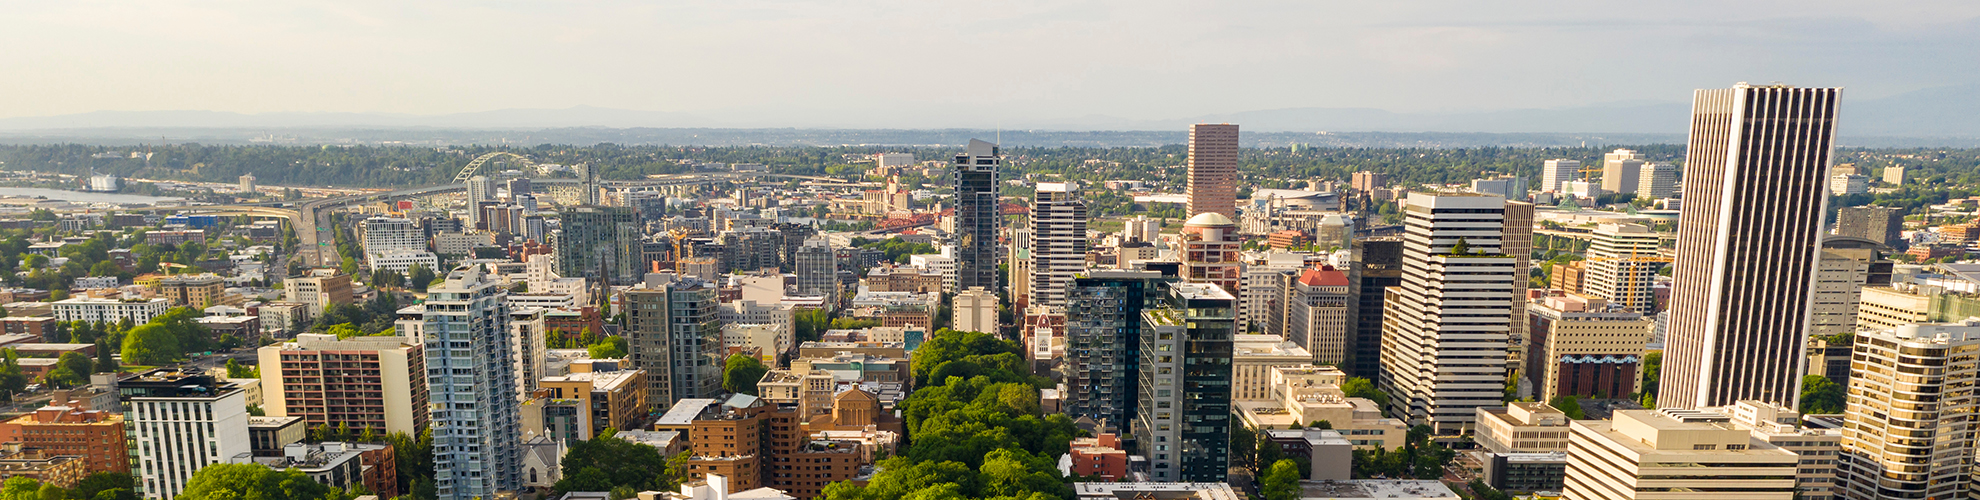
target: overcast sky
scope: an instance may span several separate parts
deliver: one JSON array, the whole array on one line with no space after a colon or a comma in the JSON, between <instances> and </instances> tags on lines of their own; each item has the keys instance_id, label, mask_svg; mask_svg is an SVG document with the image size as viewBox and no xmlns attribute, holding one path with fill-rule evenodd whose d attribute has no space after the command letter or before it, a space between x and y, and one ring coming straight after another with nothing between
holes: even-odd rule
<instances>
[{"instance_id":1,"label":"overcast sky","mask_svg":"<svg viewBox=\"0 0 1980 500\"><path fill-rule=\"evenodd\" d=\"M1411 112L1566 107L1601 103L1688 100L1692 89L1747 81L1848 87L1851 98L1875 98L1918 89L1980 82L1980 2L1745 1L1567 2L1118 1L875 2L797 1L239 1L0 1L0 117L41 116L104 110L181 110L440 114L514 108L600 107L689 113L763 125L994 127L1001 123L1102 115L1133 119L1158 119L1293 107L1366 107Z\"/></svg>"}]
</instances>

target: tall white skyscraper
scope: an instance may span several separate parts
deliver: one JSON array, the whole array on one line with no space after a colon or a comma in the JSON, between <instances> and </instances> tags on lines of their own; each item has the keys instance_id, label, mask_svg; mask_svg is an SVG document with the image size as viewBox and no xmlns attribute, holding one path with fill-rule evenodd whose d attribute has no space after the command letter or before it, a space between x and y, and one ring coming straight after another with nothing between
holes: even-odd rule
<instances>
[{"instance_id":1,"label":"tall white skyscraper","mask_svg":"<svg viewBox=\"0 0 1980 500\"><path fill-rule=\"evenodd\" d=\"M450 272L441 286L431 289L420 311L425 343L436 483L440 500L466 500L496 498L498 492L515 492L521 488L521 419L515 375L518 371L508 327L511 316L506 305L507 289L487 277L480 266L467 266Z\"/></svg>"},{"instance_id":2,"label":"tall white skyscraper","mask_svg":"<svg viewBox=\"0 0 1980 500\"><path fill-rule=\"evenodd\" d=\"M1635 151L1626 149L1618 149L1604 155L1602 190L1606 193L1636 193L1639 186L1640 170L1644 163L1643 156Z\"/></svg>"},{"instance_id":3,"label":"tall white skyscraper","mask_svg":"<svg viewBox=\"0 0 1980 500\"><path fill-rule=\"evenodd\" d=\"M1380 356L1382 388L1391 396L1392 415L1415 424L1430 425L1440 433L1462 431L1475 422L1477 407L1502 406L1514 310L1515 281L1526 279L1515 258L1503 252L1507 203L1502 197L1471 194L1410 193L1406 201L1402 285L1387 289Z\"/></svg>"},{"instance_id":4,"label":"tall white skyscraper","mask_svg":"<svg viewBox=\"0 0 1980 500\"><path fill-rule=\"evenodd\" d=\"M498 201L497 184L489 177L476 175L467 180L467 209L471 226L478 226L483 224L480 206L482 202L493 202Z\"/></svg>"},{"instance_id":5,"label":"tall white skyscraper","mask_svg":"<svg viewBox=\"0 0 1980 500\"><path fill-rule=\"evenodd\" d=\"M1630 312L1650 314L1654 303L1653 287L1657 272L1668 260L1659 253L1659 235L1648 228L1634 224L1600 224L1594 232L1594 237L1587 252L1588 264L1582 287L1590 295L1606 299Z\"/></svg>"},{"instance_id":6,"label":"tall white skyscraper","mask_svg":"<svg viewBox=\"0 0 1980 500\"><path fill-rule=\"evenodd\" d=\"M1544 161L1542 171L1542 180L1539 190L1560 193L1567 192L1566 184L1573 181L1580 180L1580 162L1575 160L1557 159Z\"/></svg>"},{"instance_id":7,"label":"tall white skyscraper","mask_svg":"<svg viewBox=\"0 0 1980 500\"><path fill-rule=\"evenodd\" d=\"M134 455L131 471L140 497L170 500L180 494L193 474L208 465L226 463L236 455L250 452L252 447L248 434L245 392L233 384L205 374L156 368L135 378L118 381L118 389L124 396L129 437Z\"/></svg>"},{"instance_id":8,"label":"tall white skyscraper","mask_svg":"<svg viewBox=\"0 0 1980 500\"><path fill-rule=\"evenodd\" d=\"M1085 200L1081 198L1078 183L1038 183L1036 191L1033 214L1032 273L1033 304L1063 308L1066 304L1066 285L1078 274L1085 270L1086 254L1089 244L1086 235L1088 213Z\"/></svg>"},{"instance_id":9,"label":"tall white skyscraper","mask_svg":"<svg viewBox=\"0 0 1980 500\"><path fill-rule=\"evenodd\" d=\"M1678 225L1671 312L1658 404L1670 408L1721 406L1751 399L1797 408L1819 255L1827 197L1825 181L1829 170L1839 89L1741 85L1731 89L1697 90L1685 168L1686 194Z\"/></svg>"}]
</instances>

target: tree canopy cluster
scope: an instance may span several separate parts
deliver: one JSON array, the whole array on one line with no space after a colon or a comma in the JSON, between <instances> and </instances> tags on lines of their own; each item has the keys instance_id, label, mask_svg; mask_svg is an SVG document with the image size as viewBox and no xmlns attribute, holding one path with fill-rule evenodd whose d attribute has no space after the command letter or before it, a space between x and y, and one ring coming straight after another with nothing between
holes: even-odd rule
<instances>
[{"instance_id":1,"label":"tree canopy cluster","mask_svg":"<svg viewBox=\"0 0 1980 500\"><path fill-rule=\"evenodd\" d=\"M350 493L318 482L297 469L276 470L261 464L213 464L200 469L187 482L184 489L176 498L186 500L346 500L352 497Z\"/></svg>"},{"instance_id":2,"label":"tree canopy cluster","mask_svg":"<svg viewBox=\"0 0 1980 500\"><path fill-rule=\"evenodd\" d=\"M734 354L727 359L723 373L723 389L730 392L753 395L758 395L758 383L769 370L761 361L754 357L742 354Z\"/></svg>"},{"instance_id":3,"label":"tree canopy cluster","mask_svg":"<svg viewBox=\"0 0 1980 500\"><path fill-rule=\"evenodd\" d=\"M1036 500L1070 499L1073 494L1056 468L1057 456L1068 452L1070 440L1081 433L1063 413L1039 417L1037 381L1018 365L984 361L1015 353L1017 345L978 334L943 329L916 351L917 377L947 374L926 383L901 403L911 440L898 456L879 461L882 470L864 488L845 483L833 483L823 491L827 500L965 499Z\"/></svg>"},{"instance_id":4,"label":"tree canopy cluster","mask_svg":"<svg viewBox=\"0 0 1980 500\"><path fill-rule=\"evenodd\" d=\"M69 488L64 488L51 484L45 484L35 479L22 476L11 477L0 484L0 500L139 500L139 496L134 493L133 478L130 474L102 472L89 475Z\"/></svg>"},{"instance_id":5,"label":"tree canopy cluster","mask_svg":"<svg viewBox=\"0 0 1980 500\"><path fill-rule=\"evenodd\" d=\"M561 464L562 478L552 487L558 492L585 491L656 491L675 490L680 482L687 477L685 463L688 452L671 458L662 456L657 448L646 444L636 443L614 437L612 429L607 429L596 438L572 443Z\"/></svg>"},{"instance_id":6,"label":"tree canopy cluster","mask_svg":"<svg viewBox=\"0 0 1980 500\"><path fill-rule=\"evenodd\" d=\"M127 363L150 366L164 365L183 361L188 354L211 350L215 347L210 330L194 320L203 315L198 311L188 307L177 307L155 317L145 324L135 326L123 335L122 356Z\"/></svg>"}]
</instances>

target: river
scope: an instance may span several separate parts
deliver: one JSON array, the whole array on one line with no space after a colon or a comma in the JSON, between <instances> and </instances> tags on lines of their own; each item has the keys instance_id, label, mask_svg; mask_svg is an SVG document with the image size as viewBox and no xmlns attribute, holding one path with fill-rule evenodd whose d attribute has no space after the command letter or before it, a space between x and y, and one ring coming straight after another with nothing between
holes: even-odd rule
<instances>
[{"instance_id":1,"label":"river","mask_svg":"<svg viewBox=\"0 0 1980 500\"><path fill-rule=\"evenodd\" d=\"M106 203L154 205L163 201L177 201L183 198L147 196L132 194L87 192L25 187L0 187L0 197L23 197L27 198L42 197L53 200L59 200L82 204Z\"/></svg>"}]
</instances>

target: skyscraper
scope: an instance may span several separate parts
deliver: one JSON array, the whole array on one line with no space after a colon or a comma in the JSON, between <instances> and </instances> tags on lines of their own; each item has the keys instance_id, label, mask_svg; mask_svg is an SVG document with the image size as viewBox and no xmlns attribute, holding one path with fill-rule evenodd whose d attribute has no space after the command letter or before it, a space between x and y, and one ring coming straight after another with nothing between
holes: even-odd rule
<instances>
[{"instance_id":1,"label":"skyscraper","mask_svg":"<svg viewBox=\"0 0 1980 500\"><path fill-rule=\"evenodd\" d=\"M1206 283L1173 283L1156 292L1160 301L1141 312L1139 387L1134 430L1142 454L1151 465L1150 479L1160 482L1225 482L1229 468L1229 434L1231 422L1232 365L1236 320L1236 298L1222 288Z\"/></svg>"},{"instance_id":2,"label":"skyscraper","mask_svg":"<svg viewBox=\"0 0 1980 500\"><path fill-rule=\"evenodd\" d=\"M1191 127L1188 154L1188 212L1192 217L1208 212L1218 213L1232 220L1237 220L1236 197L1238 186L1239 126L1234 124L1196 124Z\"/></svg>"},{"instance_id":3,"label":"skyscraper","mask_svg":"<svg viewBox=\"0 0 1980 500\"><path fill-rule=\"evenodd\" d=\"M1513 322L1515 281L1526 279L1514 256L1503 253L1508 205L1503 198L1471 194L1410 193L1406 201L1402 286L1387 289L1384 334L1382 338L1380 386L1391 396L1392 414L1418 425L1429 425L1440 433L1461 431L1476 421L1476 408L1502 405Z\"/></svg>"},{"instance_id":4,"label":"skyscraper","mask_svg":"<svg viewBox=\"0 0 1980 500\"><path fill-rule=\"evenodd\" d=\"M1355 240L1352 244L1353 260L1349 275L1355 286L1350 301L1353 333L1349 343L1350 358L1341 365L1353 376L1374 380L1378 378L1381 340L1385 317L1384 313L1385 289L1402 283L1402 256L1403 242L1394 236Z\"/></svg>"},{"instance_id":5,"label":"skyscraper","mask_svg":"<svg viewBox=\"0 0 1980 500\"><path fill-rule=\"evenodd\" d=\"M964 153L954 157L955 223L957 274L956 289L960 290L981 286L987 290L997 290L999 249L997 243L1002 221L998 200L998 173L1001 162L998 145L972 138Z\"/></svg>"},{"instance_id":6,"label":"skyscraper","mask_svg":"<svg viewBox=\"0 0 1980 500\"><path fill-rule=\"evenodd\" d=\"M1604 155L1604 160L1602 184L1603 191L1607 193L1636 193L1640 185L1640 172L1644 162L1641 154L1629 149L1617 149Z\"/></svg>"},{"instance_id":7,"label":"skyscraper","mask_svg":"<svg viewBox=\"0 0 1980 500\"><path fill-rule=\"evenodd\" d=\"M480 208L481 204L497 202L497 191L495 182L488 177L476 175L470 178L466 183L467 197L467 208L471 227L478 227L484 224Z\"/></svg>"},{"instance_id":8,"label":"skyscraper","mask_svg":"<svg viewBox=\"0 0 1980 500\"><path fill-rule=\"evenodd\" d=\"M441 285L429 291L427 301L420 308L425 357L436 483L440 500L463 500L495 498L498 492L512 492L521 489L521 417L509 331L506 288L488 278L479 266L467 266L451 271Z\"/></svg>"},{"instance_id":9,"label":"skyscraper","mask_svg":"<svg viewBox=\"0 0 1980 500\"><path fill-rule=\"evenodd\" d=\"M559 275L570 277L609 278L621 281L630 281L644 271L633 266L640 261L642 228L635 209L623 207L577 206L562 211L562 233L555 239Z\"/></svg>"},{"instance_id":10,"label":"skyscraper","mask_svg":"<svg viewBox=\"0 0 1980 500\"><path fill-rule=\"evenodd\" d=\"M1161 285L1174 280L1153 271L1097 271L1073 279L1067 288L1065 361L1057 367L1067 386L1065 413L1072 418L1087 417L1114 430L1125 430L1134 416L1139 380L1142 314L1150 299L1161 297Z\"/></svg>"},{"instance_id":11,"label":"skyscraper","mask_svg":"<svg viewBox=\"0 0 1980 500\"><path fill-rule=\"evenodd\" d=\"M720 394L725 355L717 284L697 278L676 278L668 273L655 273L626 291L629 343L634 367L648 373L648 401L657 406L685 399L715 397Z\"/></svg>"},{"instance_id":12,"label":"skyscraper","mask_svg":"<svg viewBox=\"0 0 1980 500\"><path fill-rule=\"evenodd\" d=\"M234 384L209 375L166 368L151 370L133 378L118 381L129 430L133 480L139 497L170 500L182 493L188 480L200 469L210 465L226 463L236 455L252 451L247 429L246 392Z\"/></svg>"},{"instance_id":13,"label":"skyscraper","mask_svg":"<svg viewBox=\"0 0 1980 500\"><path fill-rule=\"evenodd\" d=\"M1839 211L1836 234L1867 239L1898 249L1902 243L1901 232L1903 224L1904 209L1898 208L1871 206L1843 207Z\"/></svg>"},{"instance_id":14,"label":"skyscraper","mask_svg":"<svg viewBox=\"0 0 1980 500\"><path fill-rule=\"evenodd\" d=\"M1980 323L1970 320L1964 323L1907 325L1885 330L1860 332L1854 350L1843 433L1843 450L1838 461L1844 498L1860 499L1931 498L1968 498L1975 491L1970 476L1976 448L1971 437L1971 416L1977 403L1974 385L1980 382L1980 367L1971 353L1980 349Z\"/></svg>"},{"instance_id":15,"label":"skyscraper","mask_svg":"<svg viewBox=\"0 0 1980 500\"><path fill-rule=\"evenodd\" d=\"M1066 306L1066 285L1078 274L1084 271L1088 246L1086 232L1088 216L1086 202L1081 198L1078 183L1038 183L1032 216L1034 225L1032 278L1029 282L1033 288L1033 304L1056 307Z\"/></svg>"},{"instance_id":16,"label":"skyscraper","mask_svg":"<svg viewBox=\"0 0 1980 500\"><path fill-rule=\"evenodd\" d=\"M1817 262L1819 256L1838 89L1740 85L1733 88L1696 91L1686 166L1686 199L1680 215L1665 359L1657 402L1662 406L1680 408L1729 405L1746 398L1797 408Z\"/></svg>"},{"instance_id":17,"label":"skyscraper","mask_svg":"<svg viewBox=\"0 0 1980 500\"><path fill-rule=\"evenodd\" d=\"M835 253L827 239L821 236L812 236L804 242L795 255L796 291L798 295L809 296L823 296L836 302L839 289Z\"/></svg>"},{"instance_id":18,"label":"skyscraper","mask_svg":"<svg viewBox=\"0 0 1980 500\"><path fill-rule=\"evenodd\" d=\"M1659 253L1659 235L1643 226L1634 224L1600 224L1593 233L1594 237L1587 252L1587 269L1582 286L1588 295L1602 298L1631 312L1643 314L1653 314L1654 299L1652 287L1658 270L1669 260Z\"/></svg>"},{"instance_id":19,"label":"skyscraper","mask_svg":"<svg viewBox=\"0 0 1980 500\"><path fill-rule=\"evenodd\" d=\"M1549 191L1559 193L1567 192L1566 183L1573 181L1580 180L1580 162L1575 160L1557 159L1544 161L1542 171L1542 181L1538 191Z\"/></svg>"}]
</instances>

